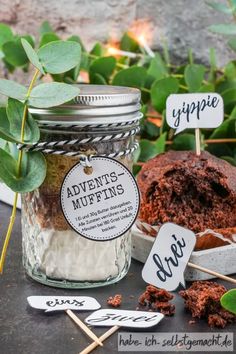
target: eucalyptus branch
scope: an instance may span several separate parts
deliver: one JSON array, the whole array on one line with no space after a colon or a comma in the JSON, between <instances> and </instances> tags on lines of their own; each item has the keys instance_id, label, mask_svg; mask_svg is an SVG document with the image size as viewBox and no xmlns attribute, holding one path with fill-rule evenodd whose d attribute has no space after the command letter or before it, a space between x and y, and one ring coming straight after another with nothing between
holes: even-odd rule
<instances>
[{"instance_id":1,"label":"eucalyptus branch","mask_svg":"<svg viewBox=\"0 0 236 354\"><path fill-rule=\"evenodd\" d=\"M14 224L16 215L18 197L20 193L16 192L14 198L13 204L12 211L8 227L3 246L0 259L0 274L2 274L7 252L8 247ZM24 143L25 127L27 116L28 110L27 101L30 95L39 73L39 69L36 69L33 77L31 81L27 92L26 99L24 106L21 129L21 143ZM18 155L17 166L17 176L20 177L21 173L21 167L23 155L23 150L20 150Z\"/></svg>"},{"instance_id":2,"label":"eucalyptus branch","mask_svg":"<svg viewBox=\"0 0 236 354\"><path fill-rule=\"evenodd\" d=\"M10 80L0 79L0 93L8 97L8 104L5 113L5 122L4 126L0 126L0 137L7 141L18 143L34 143L38 141L40 135L38 126L29 112L28 107L45 108L60 105L71 100L79 94L79 88L68 84L55 82L51 83L43 83L36 86L36 82L40 72L43 76L47 73L58 75L69 71L77 66L80 61L81 52L81 48L78 43L71 41L57 41L49 43L42 47L36 52L30 44L24 38L20 41L29 60L36 68L28 89L21 85ZM0 158L5 168L0 170L0 177L2 181L12 189L15 193L12 211L7 231L2 250L0 261L0 273L2 273L8 247L16 215L18 197L20 193L30 192L38 188L44 181L46 174L46 162L44 156L38 152L27 152L19 151L17 159L7 150L0 148ZM26 164L21 163L25 154Z\"/></svg>"}]
</instances>

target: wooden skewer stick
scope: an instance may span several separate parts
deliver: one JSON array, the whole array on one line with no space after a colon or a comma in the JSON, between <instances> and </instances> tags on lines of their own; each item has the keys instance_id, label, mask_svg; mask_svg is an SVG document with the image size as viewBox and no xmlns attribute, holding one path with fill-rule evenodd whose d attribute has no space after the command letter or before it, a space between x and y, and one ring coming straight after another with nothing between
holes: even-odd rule
<instances>
[{"instance_id":1,"label":"wooden skewer stick","mask_svg":"<svg viewBox=\"0 0 236 354\"><path fill-rule=\"evenodd\" d=\"M226 281L230 282L234 284L236 284L236 279L234 279L232 278L219 273L198 265L194 264L190 262L188 262L188 266L190 267L201 271L212 275Z\"/></svg>"},{"instance_id":2,"label":"wooden skewer stick","mask_svg":"<svg viewBox=\"0 0 236 354\"><path fill-rule=\"evenodd\" d=\"M200 147L200 130L201 129L197 128L195 130L195 137L196 151L196 155L199 156L200 156L201 152Z\"/></svg>"},{"instance_id":3,"label":"wooden skewer stick","mask_svg":"<svg viewBox=\"0 0 236 354\"><path fill-rule=\"evenodd\" d=\"M121 327L118 326L114 326L112 327L106 332L101 336L99 338L100 341L102 342L112 335L114 333ZM96 342L91 343L88 347L87 347L78 354L87 354L94 350L98 345Z\"/></svg>"},{"instance_id":4,"label":"wooden skewer stick","mask_svg":"<svg viewBox=\"0 0 236 354\"><path fill-rule=\"evenodd\" d=\"M68 316L84 331L96 344L97 347L98 345L103 346L103 344L97 336L81 321L72 311L68 309L69 310L65 310Z\"/></svg>"},{"instance_id":5,"label":"wooden skewer stick","mask_svg":"<svg viewBox=\"0 0 236 354\"><path fill-rule=\"evenodd\" d=\"M236 139L234 138L226 138L224 139L205 139L203 142L206 144L213 144L230 143L236 143ZM172 145L174 142L174 140L168 140L164 143L167 145Z\"/></svg>"}]
</instances>

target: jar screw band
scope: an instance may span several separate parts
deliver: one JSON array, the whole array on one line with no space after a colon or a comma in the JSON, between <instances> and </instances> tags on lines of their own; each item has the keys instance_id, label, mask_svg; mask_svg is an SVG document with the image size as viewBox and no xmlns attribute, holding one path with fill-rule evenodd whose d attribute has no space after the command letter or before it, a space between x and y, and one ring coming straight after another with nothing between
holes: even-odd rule
<instances>
[{"instance_id":1,"label":"jar screw band","mask_svg":"<svg viewBox=\"0 0 236 354\"><path fill-rule=\"evenodd\" d=\"M139 123L140 119L137 119L137 120L125 122L116 123L98 124L82 124L84 123L76 124L70 124L64 123L66 124L61 124L50 122L51 123L41 121L37 121L38 124L41 129L48 128L64 128L68 129L75 128L83 129L85 130L91 128L97 129L98 128L120 127L123 127L131 125L135 125Z\"/></svg>"}]
</instances>

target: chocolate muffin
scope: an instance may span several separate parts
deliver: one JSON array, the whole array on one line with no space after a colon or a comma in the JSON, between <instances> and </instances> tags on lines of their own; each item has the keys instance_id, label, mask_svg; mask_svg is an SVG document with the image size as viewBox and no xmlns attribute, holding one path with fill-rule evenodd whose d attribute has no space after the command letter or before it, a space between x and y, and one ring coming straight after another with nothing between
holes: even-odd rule
<instances>
[{"instance_id":1,"label":"chocolate muffin","mask_svg":"<svg viewBox=\"0 0 236 354\"><path fill-rule=\"evenodd\" d=\"M183 298L185 303L185 307L191 312L193 318L206 318L210 327L218 327L223 328L229 323L236 323L236 315L232 314L221 307L220 300L221 298L227 290L224 286L212 281L196 281L186 290L179 291L179 295Z\"/></svg>"},{"instance_id":2,"label":"chocolate muffin","mask_svg":"<svg viewBox=\"0 0 236 354\"><path fill-rule=\"evenodd\" d=\"M141 194L141 206L139 215L139 219L151 225L160 225L166 222L173 222L177 224L188 228L197 233L210 229L217 231L224 234L224 230L228 237L235 231L236 223L236 167L234 167L227 162L214 156L207 152L201 152L200 157L191 151L170 151L166 153L161 154L145 163L138 176L138 183ZM224 244L226 242L219 239L217 246ZM205 248L214 247L210 243L209 247L202 247Z\"/></svg>"}]
</instances>

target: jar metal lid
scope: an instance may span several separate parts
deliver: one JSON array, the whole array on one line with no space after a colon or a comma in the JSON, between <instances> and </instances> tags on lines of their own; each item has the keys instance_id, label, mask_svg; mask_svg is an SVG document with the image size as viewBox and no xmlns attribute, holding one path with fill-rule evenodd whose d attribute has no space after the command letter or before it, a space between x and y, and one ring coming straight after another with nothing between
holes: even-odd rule
<instances>
[{"instance_id":1,"label":"jar metal lid","mask_svg":"<svg viewBox=\"0 0 236 354\"><path fill-rule=\"evenodd\" d=\"M113 121L117 122L133 121L141 118L142 116L140 112L140 103L141 94L139 90L134 88L105 85L98 85L83 84L79 85L80 93L74 100L66 104L56 107L41 109L31 107L30 111L41 124L45 123L50 124L50 122L66 123L75 122L79 124L82 121L91 124L101 124Z\"/></svg>"},{"instance_id":2,"label":"jar metal lid","mask_svg":"<svg viewBox=\"0 0 236 354\"><path fill-rule=\"evenodd\" d=\"M141 95L140 90L133 88L117 86L103 85L90 85L78 85L80 89L80 94L75 98L75 102L80 105L97 106L118 106L125 105L136 104L140 101Z\"/></svg>"}]
</instances>

